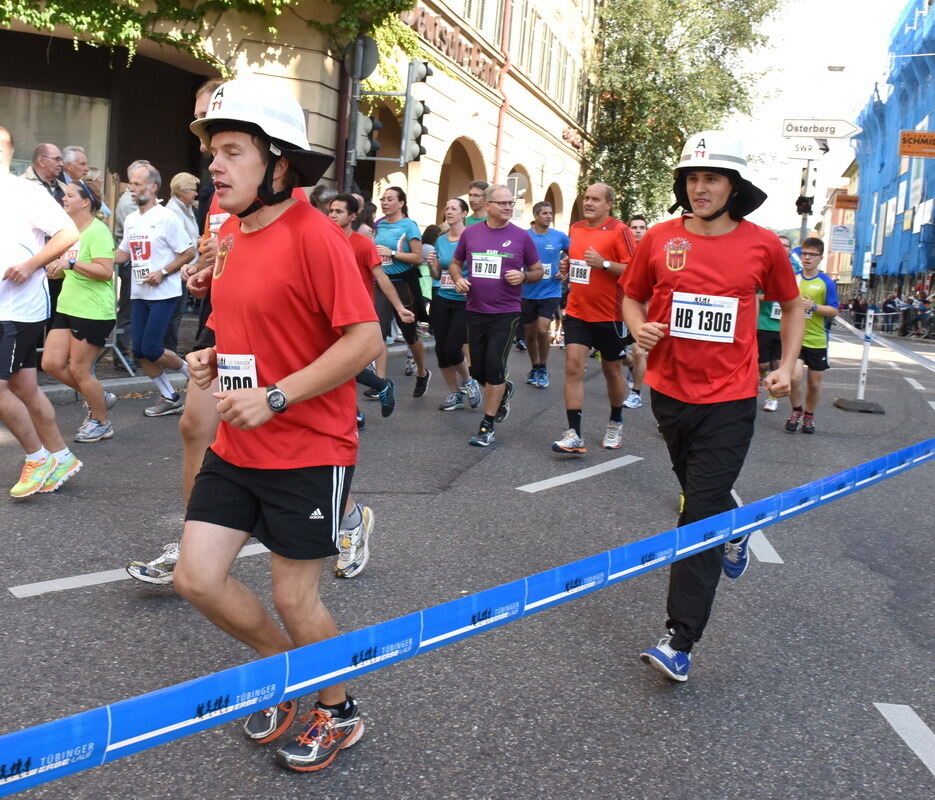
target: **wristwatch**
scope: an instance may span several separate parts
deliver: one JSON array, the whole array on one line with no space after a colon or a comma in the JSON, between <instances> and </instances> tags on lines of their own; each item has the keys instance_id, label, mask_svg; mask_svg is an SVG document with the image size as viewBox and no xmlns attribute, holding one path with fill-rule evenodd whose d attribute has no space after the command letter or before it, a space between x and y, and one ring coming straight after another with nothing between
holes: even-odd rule
<instances>
[{"instance_id":1,"label":"wristwatch","mask_svg":"<svg viewBox=\"0 0 935 800\"><path fill-rule=\"evenodd\" d=\"M163 276L163 278L167 278L170 274L165 268L161 268L161 272Z\"/></svg>"},{"instance_id":2,"label":"wristwatch","mask_svg":"<svg viewBox=\"0 0 935 800\"><path fill-rule=\"evenodd\" d=\"M391 256L392 258L396 258L397 254L397 250L391 250Z\"/></svg>"},{"instance_id":3,"label":"wristwatch","mask_svg":"<svg viewBox=\"0 0 935 800\"><path fill-rule=\"evenodd\" d=\"M70 269L74 269L76 263L76 259L74 258L69 258L67 261L67 268Z\"/></svg>"},{"instance_id":4,"label":"wristwatch","mask_svg":"<svg viewBox=\"0 0 935 800\"><path fill-rule=\"evenodd\" d=\"M277 413L284 413L287 407L288 403L286 396L274 383L266 389L266 398L267 404L271 410Z\"/></svg>"},{"instance_id":5,"label":"wristwatch","mask_svg":"<svg viewBox=\"0 0 935 800\"><path fill-rule=\"evenodd\" d=\"M606 271L609 270L612 262L608 260L603 260L601 264L602 268Z\"/></svg>"}]
</instances>

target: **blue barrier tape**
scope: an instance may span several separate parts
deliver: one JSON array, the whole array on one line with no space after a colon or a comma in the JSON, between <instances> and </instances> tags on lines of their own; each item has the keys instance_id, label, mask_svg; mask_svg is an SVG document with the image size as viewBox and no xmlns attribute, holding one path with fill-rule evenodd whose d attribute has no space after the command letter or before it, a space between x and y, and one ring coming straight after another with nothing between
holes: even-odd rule
<instances>
[{"instance_id":1,"label":"blue barrier tape","mask_svg":"<svg viewBox=\"0 0 935 800\"><path fill-rule=\"evenodd\" d=\"M935 439L930 439L841 472L727 512L537 574L321 642L0 737L0 797L12 794L182 737L412 657L628 579L715 546L731 538L778 523L886 479L935 458Z\"/></svg>"}]
</instances>

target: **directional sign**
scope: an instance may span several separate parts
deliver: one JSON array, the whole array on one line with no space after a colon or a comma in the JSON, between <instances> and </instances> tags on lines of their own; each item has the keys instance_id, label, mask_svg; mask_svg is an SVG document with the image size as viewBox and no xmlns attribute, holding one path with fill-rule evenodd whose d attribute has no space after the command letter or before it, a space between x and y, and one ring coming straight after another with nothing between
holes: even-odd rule
<instances>
[{"instance_id":1,"label":"directional sign","mask_svg":"<svg viewBox=\"0 0 935 800\"><path fill-rule=\"evenodd\" d=\"M813 139L809 140L803 139L791 139L787 144L786 154L787 158L805 160L819 160L829 151L826 144L823 148L818 140Z\"/></svg>"},{"instance_id":2,"label":"directional sign","mask_svg":"<svg viewBox=\"0 0 935 800\"><path fill-rule=\"evenodd\" d=\"M847 121L841 120L815 119L785 119L783 123L782 136L786 138L849 138L861 133L863 129Z\"/></svg>"}]
</instances>

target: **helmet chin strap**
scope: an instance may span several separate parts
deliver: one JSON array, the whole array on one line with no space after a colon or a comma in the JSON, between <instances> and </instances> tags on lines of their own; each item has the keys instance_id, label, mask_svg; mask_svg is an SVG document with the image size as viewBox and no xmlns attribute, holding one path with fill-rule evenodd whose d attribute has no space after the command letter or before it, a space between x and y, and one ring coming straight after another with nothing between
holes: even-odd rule
<instances>
[{"instance_id":1,"label":"helmet chin strap","mask_svg":"<svg viewBox=\"0 0 935 800\"><path fill-rule=\"evenodd\" d=\"M244 210L235 215L242 219L256 212L261 208L282 202L291 196L293 190L286 188L276 193L273 188L273 175L277 164L282 155L282 151L274 144L270 142L269 155L263 182L257 187L257 195L253 202Z\"/></svg>"}]
</instances>

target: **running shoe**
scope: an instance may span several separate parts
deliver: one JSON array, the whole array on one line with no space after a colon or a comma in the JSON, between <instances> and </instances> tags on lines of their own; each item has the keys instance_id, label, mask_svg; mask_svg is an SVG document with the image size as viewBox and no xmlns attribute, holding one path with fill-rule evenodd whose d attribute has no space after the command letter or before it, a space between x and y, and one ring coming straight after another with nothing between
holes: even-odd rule
<instances>
[{"instance_id":1,"label":"running shoe","mask_svg":"<svg viewBox=\"0 0 935 800\"><path fill-rule=\"evenodd\" d=\"M541 389L547 389L550 385L550 376L547 368L541 367L536 381L536 386Z\"/></svg>"},{"instance_id":2,"label":"running shoe","mask_svg":"<svg viewBox=\"0 0 935 800\"><path fill-rule=\"evenodd\" d=\"M528 348L524 340L520 339L516 341L516 350L520 352L526 352Z\"/></svg>"},{"instance_id":3,"label":"running shoe","mask_svg":"<svg viewBox=\"0 0 935 800\"><path fill-rule=\"evenodd\" d=\"M43 460L25 460L19 480L10 490L10 495L15 498L24 498L39 492L46 480L55 469L58 463L53 456L49 455Z\"/></svg>"},{"instance_id":4,"label":"running shoe","mask_svg":"<svg viewBox=\"0 0 935 800\"><path fill-rule=\"evenodd\" d=\"M116 405L118 398L114 393L105 390L104 397L105 409L109 411ZM91 410L87 402L84 403L87 412L86 419L91 419Z\"/></svg>"},{"instance_id":5,"label":"running shoe","mask_svg":"<svg viewBox=\"0 0 935 800\"><path fill-rule=\"evenodd\" d=\"M797 429L803 415L802 411L797 411L793 410L785 424L785 430L789 432L795 432Z\"/></svg>"},{"instance_id":6,"label":"running shoe","mask_svg":"<svg viewBox=\"0 0 935 800\"><path fill-rule=\"evenodd\" d=\"M357 527L351 530L340 529L338 537L339 556L334 569L334 573L337 578L352 578L361 573L369 560L369 537L374 527L374 516L371 508L366 506L360 506L362 521Z\"/></svg>"},{"instance_id":7,"label":"running shoe","mask_svg":"<svg viewBox=\"0 0 935 800\"><path fill-rule=\"evenodd\" d=\"M537 385L538 377L538 368L534 368L529 371L527 376L526 383L530 385Z\"/></svg>"},{"instance_id":8,"label":"running shoe","mask_svg":"<svg viewBox=\"0 0 935 800\"><path fill-rule=\"evenodd\" d=\"M605 434L602 441L602 448L607 449L618 449L622 446L623 438L623 424L618 422L610 421L607 426Z\"/></svg>"},{"instance_id":9,"label":"running shoe","mask_svg":"<svg viewBox=\"0 0 935 800\"><path fill-rule=\"evenodd\" d=\"M103 423L95 419L91 418L84 423L74 437L74 441L82 443L92 443L113 437L113 428L111 422Z\"/></svg>"},{"instance_id":10,"label":"running shoe","mask_svg":"<svg viewBox=\"0 0 935 800\"><path fill-rule=\"evenodd\" d=\"M725 543L722 565L723 572L726 577L733 579L741 577L746 570L749 562L749 552L748 547L749 533L740 539L735 541L729 541Z\"/></svg>"},{"instance_id":11,"label":"running shoe","mask_svg":"<svg viewBox=\"0 0 935 800\"><path fill-rule=\"evenodd\" d=\"M328 766L335 758L339 751L356 743L364 734L364 725L357 702L348 696L351 708L346 716L337 716L317 703L309 713L301 718L306 727L298 737L276 751L275 757L276 763L283 768L302 772L315 771Z\"/></svg>"},{"instance_id":12,"label":"running shoe","mask_svg":"<svg viewBox=\"0 0 935 800\"><path fill-rule=\"evenodd\" d=\"M474 378L469 378L466 382L461 385L460 390L467 397L470 407L473 409L477 408L480 404L482 400L482 392L479 384Z\"/></svg>"},{"instance_id":13,"label":"running shoe","mask_svg":"<svg viewBox=\"0 0 935 800\"><path fill-rule=\"evenodd\" d=\"M627 409L636 409L642 407L642 400L640 394L631 390L628 395L623 404Z\"/></svg>"},{"instance_id":14,"label":"running shoe","mask_svg":"<svg viewBox=\"0 0 935 800\"><path fill-rule=\"evenodd\" d=\"M380 400L380 396L381 392L375 389L367 389L363 392L363 396L365 399L375 401Z\"/></svg>"},{"instance_id":15,"label":"running shoe","mask_svg":"<svg viewBox=\"0 0 935 800\"><path fill-rule=\"evenodd\" d=\"M427 339L431 338L431 332L428 323L423 322L419 322L417 325L417 336L422 339Z\"/></svg>"},{"instance_id":16,"label":"running shoe","mask_svg":"<svg viewBox=\"0 0 935 800\"><path fill-rule=\"evenodd\" d=\"M449 394L444 402L439 405L439 409L445 411L464 410L464 395L460 390Z\"/></svg>"},{"instance_id":17,"label":"running shoe","mask_svg":"<svg viewBox=\"0 0 935 800\"><path fill-rule=\"evenodd\" d=\"M762 408L763 412L774 412L778 410L778 399L770 395L767 398Z\"/></svg>"},{"instance_id":18,"label":"running shoe","mask_svg":"<svg viewBox=\"0 0 935 800\"><path fill-rule=\"evenodd\" d=\"M410 353L406 358L406 365L404 370L404 374L408 377L414 375L416 371L416 365L414 357Z\"/></svg>"},{"instance_id":19,"label":"running shoe","mask_svg":"<svg viewBox=\"0 0 935 800\"><path fill-rule=\"evenodd\" d=\"M263 744L273 741L284 733L292 723L297 713L297 703L293 700L289 700L274 707L253 712L242 723L244 732L248 739L258 744Z\"/></svg>"},{"instance_id":20,"label":"running shoe","mask_svg":"<svg viewBox=\"0 0 935 800\"><path fill-rule=\"evenodd\" d=\"M430 370L426 369L424 376L416 376L416 384L413 393L413 397L418 398L423 396L426 390L432 375Z\"/></svg>"},{"instance_id":21,"label":"running shoe","mask_svg":"<svg viewBox=\"0 0 935 800\"><path fill-rule=\"evenodd\" d=\"M365 419L365 414L358 410L356 414L357 431L364 430L366 426Z\"/></svg>"},{"instance_id":22,"label":"running shoe","mask_svg":"<svg viewBox=\"0 0 935 800\"><path fill-rule=\"evenodd\" d=\"M495 437L494 430L481 425L477 434L470 438L469 443L470 445L480 447L487 447L495 443Z\"/></svg>"},{"instance_id":23,"label":"running shoe","mask_svg":"<svg viewBox=\"0 0 935 800\"><path fill-rule=\"evenodd\" d=\"M570 428L563 433L562 439L555 441L551 444L551 449L555 452L566 454L582 455L587 453L587 449L584 445L582 437L578 435L573 428Z\"/></svg>"},{"instance_id":24,"label":"running shoe","mask_svg":"<svg viewBox=\"0 0 935 800\"><path fill-rule=\"evenodd\" d=\"M806 414L803 416L801 432L804 434L814 434L815 432L814 415Z\"/></svg>"},{"instance_id":25,"label":"running shoe","mask_svg":"<svg viewBox=\"0 0 935 800\"><path fill-rule=\"evenodd\" d=\"M180 395L177 392L172 399L161 397L159 401L153 406L149 407L144 410L144 415L148 417L157 417L176 414L180 414L183 411L184 403Z\"/></svg>"},{"instance_id":26,"label":"running shoe","mask_svg":"<svg viewBox=\"0 0 935 800\"><path fill-rule=\"evenodd\" d=\"M41 493L50 493L55 491L81 470L83 464L73 453L69 453L67 457L61 461L57 462L53 470L48 474L39 491Z\"/></svg>"},{"instance_id":27,"label":"running shoe","mask_svg":"<svg viewBox=\"0 0 935 800\"><path fill-rule=\"evenodd\" d=\"M173 582L173 572L179 558L180 542L172 542L165 545L162 554L149 562L134 560L128 562L125 567L128 574L133 578L142 582L158 585L167 585Z\"/></svg>"},{"instance_id":28,"label":"running shoe","mask_svg":"<svg viewBox=\"0 0 935 800\"><path fill-rule=\"evenodd\" d=\"M497 412L494 418L494 423L501 423L507 418L510 412L510 400L515 392L515 387L512 381L507 380L505 383L505 390Z\"/></svg>"},{"instance_id":29,"label":"running shoe","mask_svg":"<svg viewBox=\"0 0 935 800\"><path fill-rule=\"evenodd\" d=\"M389 417L395 409L396 403L396 388L395 383L391 380L387 379L387 385L378 395L381 405L381 414L383 418Z\"/></svg>"},{"instance_id":30,"label":"running shoe","mask_svg":"<svg viewBox=\"0 0 935 800\"><path fill-rule=\"evenodd\" d=\"M669 644L673 635L670 631L659 642L656 647L650 648L641 652L640 659L673 681L682 682L686 681L691 664L691 654L687 652L674 650Z\"/></svg>"}]
</instances>

